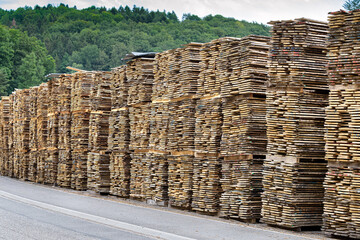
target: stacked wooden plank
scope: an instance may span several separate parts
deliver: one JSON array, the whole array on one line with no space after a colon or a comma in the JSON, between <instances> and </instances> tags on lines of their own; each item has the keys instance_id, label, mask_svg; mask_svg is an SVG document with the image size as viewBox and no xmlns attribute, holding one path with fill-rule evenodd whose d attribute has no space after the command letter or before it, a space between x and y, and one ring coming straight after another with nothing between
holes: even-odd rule
<instances>
[{"instance_id":1,"label":"stacked wooden plank","mask_svg":"<svg viewBox=\"0 0 360 240\"><path fill-rule=\"evenodd\" d=\"M324 212L323 216L324 220L323 231L328 235L346 238L359 239L360 235L359 192L360 174L359 153L359 141L360 137L359 132L360 125L359 124L360 89L359 84L359 43L358 39L360 18L360 11L350 12L340 11L329 14L329 25L330 29L328 49L329 49L328 58L329 62L328 66L329 82L330 89L329 104L326 110L326 159L328 162L328 170L324 184L325 189Z\"/></svg>"},{"instance_id":2,"label":"stacked wooden plank","mask_svg":"<svg viewBox=\"0 0 360 240\"><path fill-rule=\"evenodd\" d=\"M69 188L71 187L72 163L71 146L71 127L72 123L71 104L71 96L72 76L68 74L66 75L64 74L59 77L60 85L60 95L58 121L58 146L59 156L57 182L58 186Z\"/></svg>"},{"instance_id":3,"label":"stacked wooden plank","mask_svg":"<svg viewBox=\"0 0 360 240\"><path fill-rule=\"evenodd\" d=\"M73 164L72 169L72 175L71 188L78 190L87 190L87 163L89 148L88 150L89 142L89 126L91 106L91 101L90 97L93 86L94 76L94 72L77 72L72 76L71 99L71 110L72 114L71 135L71 144Z\"/></svg>"},{"instance_id":4,"label":"stacked wooden plank","mask_svg":"<svg viewBox=\"0 0 360 240\"><path fill-rule=\"evenodd\" d=\"M297 19L295 20L269 22L272 26L271 50L271 57L269 67L269 81L267 91L267 130L268 144L267 148L268 154L265 161L263 179L264 192L262 198L262 216L265 223L294 229L309 226L320 226L322 222L323 200L323 182L326 170L324 142L324 134L325 108L328 103L328 98L326 64L326 40L328 29L327 24L307 19Z\"/></svg>"},{"instance_id":5,"label":"stacked wooden plank","mask_svg":"<svg viewBox=\"0 0 360 240\"><path fill-rule=\"evenodd\" d=\"M127 105L128 93L128 87L129 87L126 75L126 65L115 68L112 72L113 74L111 84L111 99L112 103L111 108L111 113L109 121L109 129L108 148L111 152L110 157L110 177L111 181L110 188L110 194L122 197L129 197L130 191L130 161L131 161L129 149L130 137L129 109Z\"/></svg>"},{"instance_id":6,"label":"stacked wooden plank","mask_svg":"<svg viewBox=\"0 0 360 240\"><path fill-rule=\"evenodd\" d=\"M96 72L94 75L94 81L90 96L91 102L91 107L89 133L89 145L88 147L90 151L88 155L87 172L88 182L87 180L88 189L103 194L108 194L110 190L110 154L107 152L108 148L109 126L109 121L111 110L111 84L112 76L111 72Z\"/></svg>"},{"instance_id":7,"label":"stacked wooden plank","mask_svg":"<svg viewBox=\"0 0 360 240\"><path fill-rule=\"evenodd\" d=\"M12 175L8 172L10 172L10 165L11 163L9 158L10 156L9 142L10 138L10 132L11 134L10 127L10 118L11 120L10 111L11 107L12 109L10 98L8 97L2 97L0 103L0 155L1 153L0 160L0 171L1 175L7 176Z\"/></svg>"}]
</instances>

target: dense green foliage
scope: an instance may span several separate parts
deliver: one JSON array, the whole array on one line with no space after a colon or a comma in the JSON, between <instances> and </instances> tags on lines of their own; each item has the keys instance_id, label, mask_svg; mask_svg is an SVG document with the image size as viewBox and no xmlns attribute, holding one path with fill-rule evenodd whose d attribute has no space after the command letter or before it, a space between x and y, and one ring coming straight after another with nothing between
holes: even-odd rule
<instances>
[{"instance_id":1,"label":"dense green foliage","mask_svg":"<svg viewBox=\"0 0 360 240\"><path fill-rule=\"evenodd\" d=\"M0 96L7 95L12 92L16 88L25 88L38 85L45 80L44 76L48 73L53 72L55 68L55 61L48 53L43 43L33 37L29 37L26 33L16 29L10 29L4 26L0 26Z\"/></svg>"},{"instance_id":2,"label":"dense green foliage","mask_svg":"<svg viewBox=\"0 0 360 240\"><path fill-rule=\"evenodd\" d=\"M346 10L351 11L358 9L360 9L360 0L346 0L343 6Z\"/></svg>"},{"instance_id":3,"label":"dense green foliage","mask_svg":"<svg viewBox=\"0 0 360 240\"><path fill-rule=\"evenodd\" d=\"M69 65L88 70L108 70L123 63L122 59L126 53L133 51L161 51L178 47L189 42L207 42L217 38L226 36L241 37L251 34L264 35L269 35L269 27L265 25L236 20L232 18L226 18L220 15L213 16L209 15L202 19L195 15L185 14L181 20L172 12L149 11L143 8L135 7L131 8L127 7L114 8L110 9L92 7L80 10L61 4L57 7L50 5L43 7L26 7L15 10L0 10L0 20L3 25L23 30L44 42L45 46L56 61L57 71L62 72L66 71L65 67Z\"/></svg>"}]
</instances>

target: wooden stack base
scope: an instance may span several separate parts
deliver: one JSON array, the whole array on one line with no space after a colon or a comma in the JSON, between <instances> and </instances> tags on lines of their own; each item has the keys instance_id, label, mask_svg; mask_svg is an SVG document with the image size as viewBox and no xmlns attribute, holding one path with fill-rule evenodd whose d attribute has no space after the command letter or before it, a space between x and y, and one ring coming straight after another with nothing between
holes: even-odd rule
<instances>
[{"instance_id":1,"label":"wooden stack base","mask_svg":"<svg viewBox=\"0 0 360 240\"><path fill-rule=\"evenodd\" d=\"M147 203L154 205L164 206L168 206L168 167L167 154L165 153L150 150L146 155L146 165L144 166L145 178L146 199Z\"/></svg>"},{"instance_id":2,"label":"wooden stack base","mask_svg":"<svg viewBox=\"0 0 360 240\"><path fill-rule=\"evenodd\" d=\"M110 190L110 168L109 170L110 158L109 153L103 152L89 152L88 154L87 169L87 189L90 190L103 194L109 194Z\"/></svg>"},{"instance_id":3,"label":"wooden stack base","mask_svg":"<svg viewBox=\"0 0 360 240\"><path fill-rule=\"evenodd\" d=\"M222 165L222 175L221 184L223 192L220 199L220 215L221 217L237 219L244 221L253 222L260 219L261 215L261 207L262 179L263 163L266 155L261 155L243 154L245 155L231 156L224 157Z\"/></svg>"},{"instance_id":4,"label":"wooden stack base","mask_svg":"<svg viewBox=\"0 0 360 240\"><path fill-rule=\"evenodd\" d=\"M323 182L327 168L324 159L311 159L290 157L275 155L268 155L264 165L263 181L264 191L262 198L263 207L262 208L262 221L267 224L280 226L288 228L295 228L313 226L322 226L323 201L324 195Z\"/></svg>"},{"instance_id":5,"label":"wooden stack base","mask_svg":"<svg viewBox=\"0 0 360 240\"><path fill-rule=\"evenodd\" d=\"M196 156L194 159L193 191L192 204L192 210L203 213L214 215L218 213L220 208L220 197L222 192L220 180L221 176L221 170L222 158L215 156Z\"/></svg>"},{"instance_id":6,"label":"wooden stack base","mask_svg":"<svg viewBox=\"0 0 360 240\"><path fill-rule=\"evenodd\" d=\"M193 155L169 155L168 158L168 182L169 200L170 206L186 209L190 209L192 200L193 167L194 157Z\"/></svg>"},{"instance_id":7,"label":"wooden stack base","mask_svg":"<svg viewBox=\"0 0 360 240\"><path fill-rule=\"evenodd\" d=\"M73 164L72 169L72 173L71 188L76 190L83 191L87 190L87 167L88 151L86 150L73 150L72 153Z\"/></svg>"},{"instance_id":8,"label":"wooden stack base","mask_svg":"<svg viewBox=\"0 0 360 240\"><path fill-rule=\"evenodd\" d=\"M47 157L45 163L44 184L56 184L57 176L58 165L59 157L59 151L56 149L52 150L48 150Z\"/></svg>"},{"instance_id":9,"label":"wooden stack base","mask_svg":"<svg viewBox=\"0 0 360 240\"><path fill-rule=\"evenodd\" d=\"M71 186L72 161L72 157L71 150L59 150L59 159L58 168L57 185L61 187L68 188L72 187Z\"/></svg>"},{"instance_id":10,"label":"wooden stack base","mask_svg":"<svg viewBox=\"0 0 360 240\"><path fill-rule=\"evenodd\" d=\"M36 182L37 180L37 167L38 151L36 150L31 150L29 154L30 154L29 171L29 181Z\"/></svg>"},{"instance_id":11,"label":"wooden stack base","mask_svg":"<svg viewBox=\"0 0 360 240\"><path fill-rule=\"evenodd\" d=\"M110 155L110 194L113 195L126 198L129 197L130 193L130 163L131 161L130 154L126 152L112 152Z\"/></svg>"},{"instance_id":12,"label":"wooden stack base","mask_svg":"<svg viewBox=\"0 0 360 240\"><path fill-rule=\"evenodd\" d=\"M45 179L45 165L48 153L49 152L45 149L41 149L43 150L38 150L37 159L37 177L36 182L40 183L44 183Z\"/></svg>"},{"instance_id":13,"label":"wooden stack base","mask_svg":"<svg viewBox=\"0 0 360 240\"><path fill-rule=\"evenodd\" d=\"M131 158L130 182L130 197L133 199L139 200L143 200L143 202L146 198L146 192L147 190L145 186L146 179L146 169L144 169L146 166L147 158L147 154L148 150L136 150L130 154Z\"/></svg>"}]
</instances>

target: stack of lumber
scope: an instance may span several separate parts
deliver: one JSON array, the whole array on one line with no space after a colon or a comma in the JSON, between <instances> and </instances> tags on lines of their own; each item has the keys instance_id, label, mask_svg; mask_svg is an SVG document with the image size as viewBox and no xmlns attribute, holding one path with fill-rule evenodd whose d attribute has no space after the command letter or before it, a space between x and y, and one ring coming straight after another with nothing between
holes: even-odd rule
<instances>
[{"instance_id":1,"label":"stack of lumber","mask_svg":"<svg viewBox=\"0 0 360 240\"><path fill-rule=\"evenodd\" d=\"M154 76L153 70L154 66L154 58L137 58L127 63L126 73L127 81L129 85L128 92L128 97L127 104L129 105L140 104L144 102L148 102L151 101L152 89L153 82Z\"/></svg>"},{"instance_id":2,"label":"stack of lumber","mask_svg":"<svg viewBox=\"0 0 360 240\"><path fill-rule=\"evenodd\" d=\"M48 143L46 149L40 149L39 155L38 167L39 177L38 181L47 184L55 184L57 179L58 157L58 142L59 136L58 121L58 117L60 110L60 78L53 78L48 82L48 86L47 97L49 99L47 113L47 125Z\"/></svg>"},{"instance_id":3,"label":"stack of lumber","mask_svg":"<svg viewBox=\"0 0 360 240\"><path fill-rule=\"evenodd\" d=\"M30 98L31 98L29 111L30 117L30 126L29 124L30 132L30 141L29 148L30 146L29 161L29 173L28 180L35 182L37 178L37 153L38 149L37 134L37 103L38 91L39 87L33 87L31 88L30 89Z\"/></svg>"},{"instance_id":4,"label":"stack of lumber","mask_svg":"<svg viewBox=\"0 0 360 240\"><path fill-rule=\"evenodd\" d=\"M58 168L57 185L62 187L71 188L71 172L72 168L71 145L71 121L72 117L71 110L71 94L72 76L68 74L66 75L64 74L59 77L60 85L60 105L58 117L58 129L59 133L58 138L58 145L59 157Z\"/></svg>"},{"instance_id":5,"label":"stack of lumber","mask_svg":"<svg viewBox=\"0 0 360 240\"><path fill-rule=\"evenodd\" d=\"M111 72L96 72L94 75L94 84L90 95L91 103L91 107L89 133L89 145L88 147L90 151L88 155L87 168L87 172L88 182L87 180L88 189L103 194L108 194L110 190L110 170L109 166L110 162L110 155L108 151L109 121L111 110L111 84L112 76Z\"/></svg>"},{"instance_id":6,"label":"stack of lumber","mask_svg":"<svg viewBox=\"0 0 360 240\"><path fill-rule=\"evenodd\" d=\"M71 127L71 144L73 164L72 169L72 175L71 188L78 190L87 190L87 163L89 148L89 126L91 106L91 101L90 97L93 86L94 76L94 72L78 72L73 74L71 92L71 110L72 114Z\"/></svg>"},{"instance_id":7,"label":"stack of lumber","mask_svg":"<svg viewBox=\"0 0 360 240\"><path fill-rule=\"evenodd\" d=\"M359 117L360 96L358 51L359 47L358 35L359 33L360 13L358 10L351 12L340 11L329 14L329 25L330 29L328 49L329 49L328 57L329 61L328 69L330 90L329 105L326 110L326 159L328 162L328 170L324 184L325 190L323 230L327 235L346 238L359 239L360 235L359 194L360 172L359 155L360 157L359 145L360 133Z\"/></svg>"},{"instance_id":8,"label":"stack of lumber","mask_svg":"<svg viewBox=\"0 0 360 240\"><path fill-rule=\"evenodd\" d=\"M192 177L194 153L195 107L195 96L197 89L197 79L200 72L200 64L201 60L200 51L202 43L190 43L183 47L163 52L156 55L156 64L154 70L155 75L152 99L152 116L150 146L153 152L149 154L149 160L153 162L153 166L158 166L157 172L162 173L161 180L156 184L158 190L154 191L155 196L161 190L164 202L169 201L171 206L190 209L192 194ZM152 200L159 200L153 197Z\"/></svg>"},{"instance_id":9,"label":"stack of lumber","mask_svg":"<svg viewBox=\"0 0 360 240\"><path fill-rule=\"evenodd\" d=\"M135 58L127 63L126 72L126 77L129 88L128 89L128 95L127 104L129 107L130 133L130 139L129 148L132 153L130 154L131 158L130 183L130 197L136 199L143 200L147 200L148 190L151 191L145 186L147 181L149 181L149 174L150 170L148 164L147 158L148 158L150 134L150 121L152 90L154 78L154 72L155 58L141 58Z\"/></svg>"},{"instance_id":10,"label":"stack of lumber","mask_svg":"<svg viewBox=\"0 0 360 240\"><path fill-rule=\"evenodd\" d=\"M110 194L122 197L129 197L130 191L130 161L131 161L129 149L130 139L130 133L129 110L127 105L128 93L128 82L126 76L126 64L117 68L114 68L112 72L113 74L111 84L112 84L111 89L111 110L109 122L109 127L108 150L111 151L110 158Z\"/></svg>"},{"instance_id":11,"label":"stack of lumber","mask_svg":"<svg viewBox=\"0 0 360 240\"><path fill-rule=\"evenodd\" d=\"M324 190L322 185L326 172L324 135L325 109L328 103L328 92L326 67L327 63L326 54L326 40L328 28L326 23L301 18L287 21L271 21L272 29L269 70L269 81L267 91L267 130L268 144L263 176L262 215L264 222L270 225L276 225L293 229L309 226L321 226L322 218Z\"/></svg>"},{"instance_id":12,"label":"stack of lumber","mask_svg":"<svg viewBox=\"0 0 360 240\"><path fill-rule=\"evenodd\" d=\"M30 112L27 110L30 108L31 98L30 93L30 89L25 89L23 90L17 90L13 93L14 97L13 102L14 100L14 120L13 124L14 144L14 177L21 179L28 180L29 161L30 141L30 119L31 121Z\"/></svg>"},{"instance_id":13,"label":"stack of lumber","mask_svg":"<svg viewBox=\"0 0 360 240\"><path fill-rule=\"evenodd\" d=\"M2 97L1 101L0 102L0 152L0 174L2 175L9 176L10 164L11 163L9 158L10 154L9 143L11 130L10 132L10 118L11 120L10 109L12 108L10 98L8 97Z\"/></svg>"},{"instance_id":14,"label":"stack of lumber","mask_svg":"<svg viewBox=\"0 0 360 240\"><path fill-rule=\"evenodd\" d=\"M16 146L14 132L15 117L15 113L14 102L16 98L14 93L12 93L9 97L9 106L10 104L9 111L9 120L8 127L9 125L8 145L9 153L8 158L7 172L7 176L11 177L15 177L14 172L14 166L15 158L14 160L15 150L15 144Z\"/></svg>"}]
</instances>

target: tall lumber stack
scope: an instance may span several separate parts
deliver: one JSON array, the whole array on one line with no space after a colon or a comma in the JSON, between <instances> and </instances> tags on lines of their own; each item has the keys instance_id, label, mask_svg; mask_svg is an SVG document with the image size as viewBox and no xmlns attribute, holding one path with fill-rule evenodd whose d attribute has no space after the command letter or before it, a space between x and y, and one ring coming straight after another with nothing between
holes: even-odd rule
<instances>
[{"instance_id":1,"label":"tall lumber stack","mask_svg":"<svg viewBox=\"0 0 360 240\"><path fill-rule=\"evenodd\" d=\"M111 84L112 84L111 89L111 113L109 121L109 128L108 149L110 152L110 177L111 181L110 186L110 194L122 197L129 197L130 191L130 154L129 150L130 136L129 109L127 103L129 83L128 83L126 75L126 65L115 68L112 72L113 74Z\"/></svg>"},{"instance_id":2,"label":"tall lumber stack","mask_svg":"<svg viewBox=\"0 0 360 240\"><path fill-rule=\"evenodd\" d=\"M358 40L360 17L360 11L349 12L340 11L329 14L329 20L330 34L328 47L329 51L328 56L329 63L328 68L330 92L329 101L329 105L326 109L326 159L328 162L328 171L325 180L324 220L323 231L328 235L349 238L360 239L360 204L359 197L360 169L359 158L360 154L359 150L360 138L359 111L360 103L359 98L360 94L359 75L359 40Z\"/></svg>"},{"instance_id":3,"label":"tall lumber stack","mask_svg":"<svg viewBox=\"0 0 360 240\"><path fill-rule=\"evenodd\" d=\"M102 194L108 194L110 190L110 155L108 151L109 123L111 108L111 72L96 72L94 75L93 87L90 94L91 106L89 133L89 149L87 167L87 175L88 177L87 186L89 190L93 190Z\"/></svg>"},{"instance_id":4,"label":"tall lumber stack","mask_svg":"<svg viewBox=\"0 0 360 240\"><path fill-rule=\"evenodd\" d=\"M9 172L11 168L10 169L10 165L12 162L10 160L10 156L9 141L11 140L10 135L11 131L10 127L10 121L11 117L10 112L12 107L11 104L10 97L5 97L5 96L1 98L0 105L0 155L0 171L1 175L8 176L12 176Z\"/></svg>"},{"instance_id":5,"label":"tall lumber stack","mask_svg":"<svg viewBox=\"0 0 360 240\"><path fill-rule=\"evenodd\" d=\"M130 133L130 139L129 148L131 151L130 191L130 197L135 199L146 200L147 192L146 182L148 178L149 168L148 170L149 164L148 159L150 131L150 105L154 75L153 71L154 59L150 58L141 57L132 60L127 63L126 72L126 76L129 86L127 103L129 107Z\"/></svg>"},{"instance_id":6,"label":"tall lumber stack","mask_svg":"<svg viewBox=\"0 0 360 240\"><path fill-rule=\"evenodd\" d=\"M264 191L262 201L262 216L265 223L294 229L309 226L320 226L322 222L323 200L324 195L323 182L326 170L324 142L324 134L325 108L328 103L328 94L326 64L326 40L328 29L326 23L305 19L296 19L294 20L269 22L272 26L272 31L269 73L269 81L267 91L267 130L268 144L267 148L268 154L265 161L263 179Z\"/></svg>"},{"instance_id":7,"label":"tall lumber stack","mask_svg":"<svg viewBox=\"0 0 360 240\"><path fill-rule=\"evenodd\" d=\"M267 70L266 66L269 37L250 36L242 39L232 38L221 38L205 44L201 51L202 61L202 66L199 79L198 92L199 99L197 103L195 137L196 154L194 170L194 195L193 210L215 214L220 212L220 216L244 220L252 220L259 219L261 206L260 197L262 162L266 151L265 118L265 83L267 79Z\"/></svg>"},{"instance_id":8,"label":"tall lumber stack","mask_svg":"<svg viewBox=\"0 0 360 240\"><path fill-rule=\"evenodd\" d=\"M58 149L59 131L59 120L58 118L60 110L60 78L52 78L48 83L48 87L47 98L49 99L48 106L47 117L48 141L47 148L40 150L40 154L41 154L39 163L45 161L45 166L39 165L41 170L39 172L43 172L43 179L44 183L49 184L56 184L57 179L58 159L59 153Z\"/></svg>"},{"instance_id":9,"label":"tall lumber stack","mask_svg":"<svg viewBox=\"0 0 360 240\"><path fill-rule=\"evenodd\" d=\"M241 39L228 39L227 44L223 44L221 49L222 61L219 68L221 81L222 113L223 120L222 127L222 136L220 148L222 159L223 157L222 168L221 188L223 192L220 199L220 216L254 222L260 218L261 208L262 177L263 163L266 153L266 145L267 141L266 132L266 110L265 106L266 98L265 91L268 71L267 64L269 49L269 43L270 39L268 37L256 36L252 35Z\"/></svg>"},{"instance_id":10,"label":"tall lumber stack","mask_svg":"<svg viewBox=\"0 0 360 240\"><path fill-rule=\"evenodd\" d=\"M58 140L58 147L59 155L58 164L57 185L67 188L71 187L72 164L71 145L71 127L72 123L71 104L71 95L72 79L72 75L68 74L64 74L59 77L59 103L58 126L58 133L59 131Z\"/></svg>"},{"instance_id":11,"label":"tall lumber stack","mask_svg":"<svg viewBox=\"0 0 360 240\"><path fill-rule=\"evenodd\" d=\"M28 180L35 182L37 178L37 155L38 149L37 128L37 100L39 87L33 87L31 88L30 89L30 107L28 110L30 114L30 123L29 127L30 135L30 141L29 148L30 146L29 161L29 175Z\"/></svg>"},{"instance_id":12,"label":"tall lumber stack","mask_svg":"<svg viewBox=\"0 0 360 240\"><path fill-rule=\"evenodd\" d=\"M93 72L78 72L73 74L71 92L71 110L72 114L71 135L71 144L73 164L72 169L72 173L71 188L82 191L87 189L87 163L89 148L89 126L91 106L91 101L90 97L93 86L94 74Z\"/></svg>"},{"instance_id":13,"label":"tall lumber stack","mask_svg":"<svg viewBox=\"0 0 360 240\"><path fill-rule=\"evenodd\" d=\"M8 159L9 157L9 162L7 166L7 176L11 177L15 177L14 172L14 165L15 161L14 157L15 153L15 144L14 129L15 117L14 102L16 98L14 93L12 93L9 97L9 105L10 103L9 112L9 136L8 144L9 154Z\"/></svg>"},{"instance_id":14,"label":"tall lumber stack","mask_svg":"<svg viewBox=\"0 0 360 240\"><path fill-rule=\"evenodd\" d=\"M14 137L13 141L14 141L14 177L25 180L28 180L29 161L30 143L30 121L31 119L29 110L30 106L31 98L30 93L30 89L24 89L22 90L17 90L13 93L14 97L14 114L13 131Z\"/></svg>"},{"instance_id":15,"label":"tall lumber stack","mask_svg":"<svg viewBox=\"0 0 360 240\"><path fill-rule=\"evenodd\" d=\"M152 113L150 145L152 152L149 153L149 159L152 160L152 174L150 183L153 190L153 195L151 199L156 202L167 204L168 201L172 207L191 208L192 190L192 183L194 150L195 110L197 82L197 78L200 71L200 47L203 45L199 43L190 43L183 47L163 52L156 55L155 76L152 99Z\"/></svg>"},{"instance_id":16,"label":"tall lumber stack","mask_svg":"<svg viewBox=\"0 0 360 240\"><path fill-rule=\"evenodd\" d=\"M37 99L37 110L36 115L37 125L36 123L37 147L36 158L30 160L32 161L36 161L36 163L34 162L34 169L36 176L33 181L40 182L44 182L45 174L45 163L48 156L48 150L47 152L48 142L49 131L48 124L48 110L50 102L50 99L48 94L49 90L48 83L44 83L39 86L38 90Z\"/></svg>"}]
</instances>

